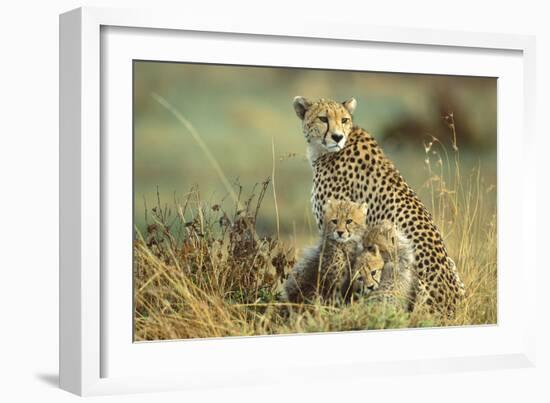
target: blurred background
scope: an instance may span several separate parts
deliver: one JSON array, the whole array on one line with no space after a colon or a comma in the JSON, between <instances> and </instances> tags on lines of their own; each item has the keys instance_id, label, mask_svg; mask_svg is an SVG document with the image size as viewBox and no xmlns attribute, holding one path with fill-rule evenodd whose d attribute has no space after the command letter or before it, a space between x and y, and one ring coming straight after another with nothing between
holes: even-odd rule
<instances>
[{"instance_id":1,"label":"blurred background","mask_svg":"<svg viewBox=\"0 0 550 403\"><path fill-rule=\"evenodd\" d=\"M376 138L408 182L423 198L428 196L423 191L428 176L426 158L436 149L444 155L442 146L434 147L427 153L425 146L435 136L447 151L452 151L450 130L443 117L453 112L462 167L465 172L479 167L485 184L496 186L497 81L493 78L279 68L229 66L137 61L134 65L134 204L135 224L142 232L146 224L145 207L149 208L157 204L157 188L163 203L173 205L175 197L181 200L193 185L198 185L203 199L212 204L222 203L229 212L233 205L225 187L203 151L191 134L152 94L157 94L164 98L192 124L230 182L241 183L245 196L252 192L253 186L271 176L274 163L281 238L295 242L298 247L311 243L317 233L310 209L311 169L305 157L305 144L300 123L292 107L293 96L300 95L312 98L324 97L342 101L353 96L358 102L353 122L368 131ZM276 234L276 218L273 194L271 188L265 197L258 219L259 234ZM271 157L274 144L275 160Z\"/></svg>"}]
</instances>

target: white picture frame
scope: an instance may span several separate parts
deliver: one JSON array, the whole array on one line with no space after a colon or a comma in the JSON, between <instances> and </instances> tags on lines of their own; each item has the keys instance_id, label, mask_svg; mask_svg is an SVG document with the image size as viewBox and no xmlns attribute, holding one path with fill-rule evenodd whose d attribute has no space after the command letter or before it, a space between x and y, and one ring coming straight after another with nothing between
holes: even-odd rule
<instances>
[{"instance_id":1,"label":"white picture frame","mask_svg":"<svg viewBox=\"0 0 550 403\"><path fill-rule=\"evenodd\" d=\"M533 110L535 83L534 38L527 36L330 24L305 20L272 21L216 20L157 11L82 8L60 15L60 387L80 395L146 392L166 390L329 379L347 379L374 374L413 374L446 371L527 367L535 364L534 332L535 292L535 253L524 253L531 242L526 234L535 234L535 201L499 179L503 176L526 189L535 189L536 178L508 163L513 153L527 161L534 153ZM340 333L142 343L132 343L128 302L131 297L131 264L126 272L109 270L114 260L126 264L131 253L131 227L125 214L116 214L131 202L131 158L126 134L131 123L131 87L125 73L130 59L181 60L182 43L186 45L186 61L314 67L320 64L313 51L303 57L313 40L333 51L356 51L358 57L344 65L325 64L321 67L362 69L361 52L383 52L382 61L370 64L371 70L498 76L499 80L498 154L499 186L499 323L495 326L397 331ZM378 346L402 346L384 352L383 347L367 357L352 353L368 338ZM344 344L348 359L319 358L316 350ZM517 270L515 296L511 296L512 282L507 280L511 269ZM421 54L426 57L410 59L404 68L402 55ZM226 53L214 47L230 42ZM274 52L260 51L268 45Z\"/></svg>"}]
</instances>

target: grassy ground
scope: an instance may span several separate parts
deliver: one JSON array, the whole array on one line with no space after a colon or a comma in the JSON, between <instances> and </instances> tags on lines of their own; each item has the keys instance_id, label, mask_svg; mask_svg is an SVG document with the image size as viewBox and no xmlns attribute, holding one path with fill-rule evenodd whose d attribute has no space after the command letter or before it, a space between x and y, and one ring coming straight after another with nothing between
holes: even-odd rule
<instances>
[{"instance_id":1,"label":"grassy ground","mask_svg":"<svg viewBox=\"0 0 550 403\"><path fill-rule=\"evenodd\" d=\"M341 307L319 302L306 305L289 305L280 301L281 284L299 256L296 239L281 239L275 231L271 236L257 235L257 217L265 196L270 193L276 201L277 186L273 183L274 175L248 192L237 184L230 193L232 208L227 210L227 201L204 200L198 187L193 188L184 197L167 202L158 197L155 206L145 207L146 230L140 231L137 227L134 247L135 337L137 341L150 340L236 336L412 327L493 324L497 319L496 216L495 187L485 184L479 168L463 172L460 154L455 142L456 135L452 117L447 116L449 131L443 135L450 138L449 152L436 138L425 144L425 165L427 174L420 190L427 195L424 199L442 232L451 256L455 261L466 288L466 295L453 319L442 318L420 309L410 314L397 311L390 306L364 304L360 301ZM277 223L286 211L276 208L276 202L272 217Z\"/></svg>"}]
</instances>

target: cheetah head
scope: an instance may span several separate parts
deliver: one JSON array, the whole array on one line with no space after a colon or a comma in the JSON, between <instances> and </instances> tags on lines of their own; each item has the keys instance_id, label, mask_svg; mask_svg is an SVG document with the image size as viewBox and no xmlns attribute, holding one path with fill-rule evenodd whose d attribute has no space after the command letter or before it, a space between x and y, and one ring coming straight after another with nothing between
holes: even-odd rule
<instances>
[{"instance_id":1,"label":"cheetah head","mask_svg":"<svg viewBox=\"0 0 550 403\"><path fill-rule=\"evenodd\" d=\"M339 200L329 199L327 203L324 222L325 228L325 235L330 239L340 242L346 242L351 241L360 242L366 229L366 223L367 207L366 203L359 204L354 202Z\"/></svg>"},{"instance_id":2,"label":"cheetah head","mask_svg":"<svg viewBox=\"0 0 550 403\"><path fill-rule=\"evenodd\" d=\"M296 113L302 122L303 131L308 145L308 153L312 162L320 156L328 152L337 152L343 148L352 129L352 116L357 104L356 100L352 98L341 103L326 99L310 100L300 96L294 98L293 105Z\"/></svg>"},{"instance_id":3,"label":"cheetah head","mask_svg":"<svg viewBox=\"0 0 550 403\"><path fill-rule=\"evenodd\" d=\"M360 275L359 280L363 285L365 293L378 289L382 278L382 274L384 266L384 261L380 252L380 250L377 244L369 244L363 253L363 264L359 269L359 273Z\"/></svg>"}]
</instances>

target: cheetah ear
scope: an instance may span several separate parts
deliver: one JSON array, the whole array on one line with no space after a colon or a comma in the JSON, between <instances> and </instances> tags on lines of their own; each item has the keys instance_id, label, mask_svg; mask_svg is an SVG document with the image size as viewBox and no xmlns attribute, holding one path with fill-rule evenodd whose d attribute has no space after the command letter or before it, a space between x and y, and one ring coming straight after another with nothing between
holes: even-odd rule
<instances>
[{"instance_id":1,"label":"cheetah ear","mask_svg":"<svg viewBox=\"0 0 550 403\"><path fill-rule=\"evenodd\" d=\"M393 223L388 220L383 220L381 224L380 225L381 228L386 231L390 231L393 227Z\"/></svg>"},{"instance_id":2,"label":"cheetah ear","mask_svg":"<svg viewBox=\"0 0 550 403\"><path fill-rule=\"evenodd\" d=\"M348 111L352 116L357 106L357 100L356 102L355 98L350 98L342 103L342 104Z\"/></svg>"},{"instance_id":3,"label":"cheetah ear","mask_svg":"<svg viewBox=\"0 0 550 403\"><path fill-rule=\"evenodd\" d=\"M368 206L367 203L361 203L361 211L365 216L366 218L368 210Z\"/></svg>"},{"instance_id":4,"label":"cheetah ear","mask_svg":"<svg viewBox=\"0 0 550 403\"><path fill-rule=\"evenodd\" d=\"M313 103L304 97L300 96L296 96L293 101L293 105L297 116L302 120L304 119L306 111L311 107L312 104Z\"/></svg>"}]
</instances>

